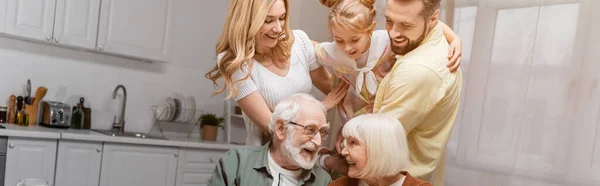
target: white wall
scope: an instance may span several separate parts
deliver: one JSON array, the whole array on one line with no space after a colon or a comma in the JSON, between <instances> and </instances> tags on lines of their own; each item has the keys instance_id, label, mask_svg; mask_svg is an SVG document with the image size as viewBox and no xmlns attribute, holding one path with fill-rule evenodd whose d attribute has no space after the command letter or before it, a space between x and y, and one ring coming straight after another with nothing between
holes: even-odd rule
<instances>
[{"instance_id":1,"label":"white wall","mask_svg":"<svg viewBox=\"0 0 600 186\"><path fill-rule=\"evenodd\" d=\"M52 46L0 37L0 95L0 105L7 105L7 100L10 94L23 94L23 87L28 79L32 79L32 92L39 86L45 86L49 90L44 100L63 101L73 105L82 96L86 98L86 106L92 108L92 128L109 129L114 116L119 113L121 98L113 100L111 96L114 89L118 84L123 84L127 89L126 131L148 132L154 123L150 106L175 92L185 95L193 95L196 99L196 106L208 112L223 114L223 95L212 97L211 93L215 90L210 81L203 76L215 63L214 47L224 23L229 1L173 0L175 21L172 25L172 58L170 63L148 63L127 59ZM293 1L291 20L296 28L302 28L313 38L324 39L326 35L321 34L319 30L326 30L326 24L316 24L320 13L303 14L309 11L321 10L322 5L301 1Z\"/></svg>"}]
</instances>

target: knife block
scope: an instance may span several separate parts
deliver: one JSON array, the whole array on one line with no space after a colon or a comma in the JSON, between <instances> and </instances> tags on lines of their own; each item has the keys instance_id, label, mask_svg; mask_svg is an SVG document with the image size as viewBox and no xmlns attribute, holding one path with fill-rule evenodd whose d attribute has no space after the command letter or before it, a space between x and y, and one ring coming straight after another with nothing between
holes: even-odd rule
<instances>
[{"instance_id":1,"label":"knife block","mask_svg":"<svg viewBox=\"0 0 600 186\"><path fill-rule=\"evenodd\" d=\"M37 105L35 104L29 105L31 104L24 104L26 113L28 114L29 120L28 126L32 126L37 124L38 117L39 111L39 101ZM33 104L34 103L35 98L33 96L31 99Z\"/></svg>"}]
</instances>

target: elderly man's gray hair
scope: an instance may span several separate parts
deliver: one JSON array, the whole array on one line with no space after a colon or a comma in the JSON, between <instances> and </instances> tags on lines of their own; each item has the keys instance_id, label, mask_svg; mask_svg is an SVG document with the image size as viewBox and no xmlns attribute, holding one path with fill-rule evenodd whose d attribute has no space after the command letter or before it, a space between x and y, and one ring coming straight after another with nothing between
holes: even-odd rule
<instances>
[{"instance_id":1,"label":"elderly man's gray hair","mask_svg":"<svg viewBox=\"0 0 600 186\"><path fill-rule=\"evenodd\" d=\"M327 112L322 102L313 97L312 95L304 93L298 93L293 95L286 98L277 104L272 114L269 125L269 133L273 133L275 129L276 120L281 119L287 121L294 121L296 118L302 102L311 102L317 105L325 113Z\"/></svg>"}]
</instances>

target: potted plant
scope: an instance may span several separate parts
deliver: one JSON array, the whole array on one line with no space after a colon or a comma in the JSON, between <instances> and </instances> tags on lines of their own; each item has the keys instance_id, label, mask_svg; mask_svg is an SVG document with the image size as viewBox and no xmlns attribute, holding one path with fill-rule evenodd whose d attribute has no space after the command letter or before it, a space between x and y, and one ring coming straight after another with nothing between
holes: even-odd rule
<instances>
[{"instance_id":1,"label":"potted plant","mask_svg":"<svg viewBox=\"0 0 600 186\"><path fill-rule=\"evenodd\" d=\"M222 117L218 117L214 114L210 113L205 113L207 114L202 114L199 120L200 124L200 127L202 131L202 139L206 141L216 141L216 140L218 133L218 128L224 128L223 124L224 118Z\"/></svg>"}]
</instances>

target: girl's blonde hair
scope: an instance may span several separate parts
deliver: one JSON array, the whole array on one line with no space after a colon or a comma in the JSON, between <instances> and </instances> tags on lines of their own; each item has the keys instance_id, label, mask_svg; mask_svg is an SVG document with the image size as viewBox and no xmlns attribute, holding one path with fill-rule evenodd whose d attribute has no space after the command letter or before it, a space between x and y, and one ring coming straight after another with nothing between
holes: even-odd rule
<instances>
[{"instance_id":1,"label":"girl's blonde hair","mask_svg":"<svg viewBox=\"0 0 600 186\"><path fill-rule=\"evenodd\" d=\"M330 8L329 17L329 24L330 28L334 25L341 26L352 30L358 32L372 32L374 28L373 25L376 15L375 0L319 0L322 4Z\"/></svg>"},{"instance_id":2,"label":"girl's blonde hair","mask_svg":"<svg viewBox=\"0 0 600 186\"><path fill-rule=\"evenodd\" d=\"M216 45L216 55L223 53L223 56L211 70L205 74L205 77L211 80L215 86L218 86L217 81L219 78L223 78L225 85L212 95L223 93L229 86L229 92L226 99L237 96L240 93L234 83L244 80L248 78L253 67L253 60L256 50L256 36L265 22L269 10L276 0L231 0L229 5L227 19L221 34ZM288 0L283 0L286 9L285 18L285 22L282 26L282 32L276 46L264 55L269 57L276 62L285 62L289 59L291 51L291 47L294 41L293 34L289 28L289 4ZM245 78L233 80L232 78L234 73L239 70L243 70L242 67L246 62L248 66Z\"/></svg>"},{"instance_id":3,"label":"girl's blonde hair","mask_svg":"<svg viewBox=\"0 0 600 186\"><path fill-rule=\"evenodd\" d=\"M350 137L354 138L366 145L367 159L366 165L364 169L358 173L357 178L361 179L393 176L404 170L410 165L409 152L405 130L402 124L396 119L390 116L382 114L363 114L348 121L344 126L342 130L342 134L345 139Z\"/></svg>"}]
</instances>

